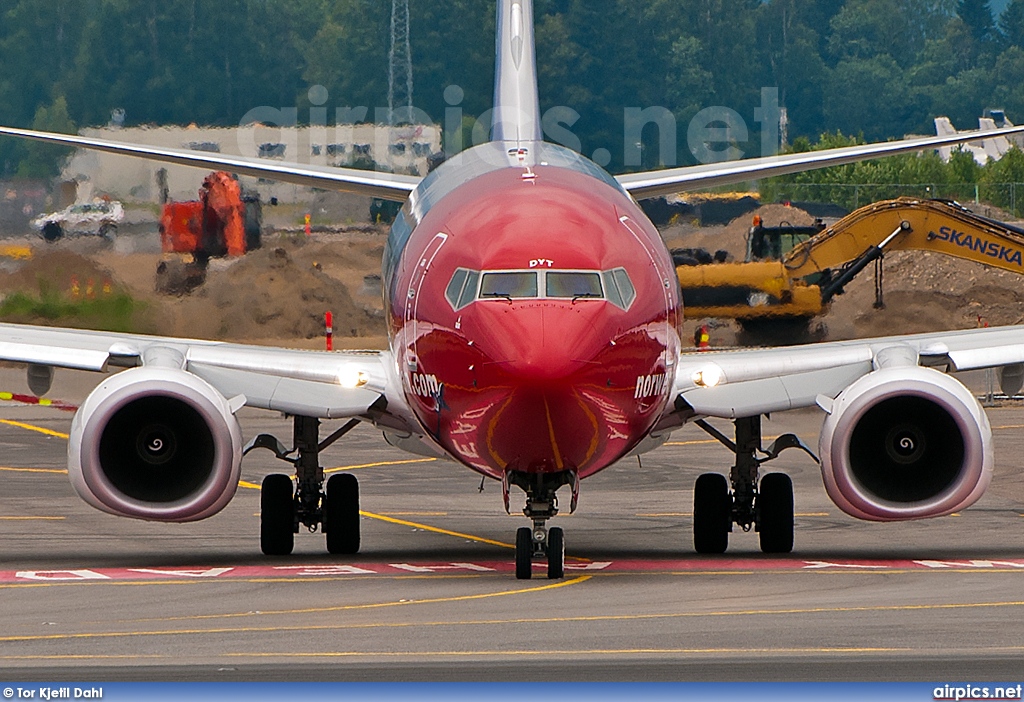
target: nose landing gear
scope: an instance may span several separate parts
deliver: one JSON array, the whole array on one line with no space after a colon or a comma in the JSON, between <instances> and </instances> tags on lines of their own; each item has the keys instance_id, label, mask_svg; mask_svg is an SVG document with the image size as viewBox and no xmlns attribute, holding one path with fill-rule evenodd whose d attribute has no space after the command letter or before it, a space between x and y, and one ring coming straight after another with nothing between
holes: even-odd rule
<instances>
[{"instance_id":1,"label":"nose landing gear","mask_svg":"<svg viewBox=\"0 0 1024 702\"><path fill-rule=\"evenodd\" d=\"M526 492L527 499L523 514L533 521L533 527L520 527L516 532L515 551L516 579L531 579L533 572L533 561L547 561L547 578L552 579L564 578L564 531L559 527L546 527L547 520L559 514L556 491L565 484L573 485L573 507L576 503L578 480L572 470L549 474L530 474L514 471L508 474L508 482L521 488Z\"/></svg>"}]
</instances>

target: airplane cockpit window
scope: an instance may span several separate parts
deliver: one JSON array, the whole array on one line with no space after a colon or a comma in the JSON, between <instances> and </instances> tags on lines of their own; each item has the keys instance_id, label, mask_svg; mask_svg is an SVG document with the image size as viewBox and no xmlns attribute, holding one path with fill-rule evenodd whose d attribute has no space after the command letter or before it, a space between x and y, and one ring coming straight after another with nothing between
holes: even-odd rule
<instances>
[{"instance_id":1,"label":"airplane cockpit window","mask_svg":"<svg viewBox=\"0 0 1024 702\"><path fill-rule=\"evenodd\" d=\"M600 273L594 272L564 272L548 271L545 276L546 280L546 296L552 298L593 298L600 299L604 297L602 289Z\"/></svg>"},{"instance_id":2,"label":"airplane cockpit window","mask_svg":"<svg viewBox=\"0 0 1024 702\"><path fill-rule=\"evenodd\" d=\"M479 272L460 268L455 271L446 291L445 296L453 308L457 310L471 303L476 297Z\"/></svg>"},{"instance_id":3,"label":"airplane cockpit window","mask_svg":"<svg viewBox=\"0 0 1024 702\"><path fill-rule=\"evenodd\" d=\"M607 296L607 298L610 302L618 307L625 309L625 305L616 283L615 282L611 271L604 271L602 275Z\"/></svg>"},{"instance_id":4,"label":"airplane cockpit window","mask_svg":"<svg viewBox=\"0 0 1024 702\"><path fill-rule=\"evenodd\" d=\"M502 299L508 300L527 299L570 299L574 302L581 300L607 300L621 309L629 309L636 297L636 292L624 267L606 271L559 271L555 270L503 271L475 271L459 267L453 274L445 291L445 297L454 310L458 311L477 300Z\"/></svg>"},{"instance_id":5,"label":"airplane cockpit window","mask_svg":"<svg viewBox=\"0 0 1024 702\"><path fill-rule=\"evenodd\" d=\"M609 301L623 309L628 309L632 304L636 297L635 289L625 268L618 268L603 273L604 279Z\"/></svg>"},{"instance_id":6,"label":"airplane cockpit window","mask_svg":"<svg viewBox=\"0 0 1024 702\"><path fill-rule=\"evenodd\" d=\"M480 273L476 271L470 271L467 277L466 283L460 296L458 306L460 308L470 304L476 298L478 282L480 277Z\"/></svg>"},{"instance_id":7,"label":"airplane cockpit window","mask_svg":"<svg viewBox=\"0 0 1024 702\"><path fill-rule=\"evenodd\" d=\"M538 298L538 276L536 271L529 272L506 272L484 273L479 294L479 299L498 298L516 299L521 298Z\"/></svg>"},{"instance_id":8,"label":"airplane cockpit window","mask_svg":"<svg viewBox=\"0 0 1024 702\"><path fill-rule=\"evenodd\" d=\"M469 273L468 269L457 269L454 274L446 290L446 298L454 309L459 307L458 302L465 284L466 279Z\"/></svg>"}]
</instances>

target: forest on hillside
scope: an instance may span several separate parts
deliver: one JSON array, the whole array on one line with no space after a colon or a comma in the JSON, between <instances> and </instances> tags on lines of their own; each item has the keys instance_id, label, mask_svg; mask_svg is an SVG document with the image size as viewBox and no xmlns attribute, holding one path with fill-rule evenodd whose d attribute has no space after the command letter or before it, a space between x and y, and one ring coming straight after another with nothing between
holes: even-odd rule
<instances>
[{"instance_id":1,"label":"forest on hillside","mask_svg":"<svg viewBox=\"0 0 1024 702\"><path fill-rule=\"evenodd\" d=\"M568 106L581 115L572 129L586 155L601 147L612 153L611 171L624 169L624 109L665 106L679 123L678 163L693 162L687 148L687 124L701 108L722 105L738 112L750 127L748 143L737 145L749 156L761 155L755 115L763 88L777 88L781 105L787 109L789 141L838 132L871 140L934 132L933 117L946 114L959 129L974 128L985 107L1003 107L1011 119L1024 123L1024 0L1011 0L997 17L986 0L535 0L542 107ZM326 86L329 109L360 106L386 107L391 2L377 0L0 0L0 124L64 130L107 124L114 109L124 109L127 125L155 123L234 125L257 106L297 107L300 121L308 114L310 86ZM439 123L445 118L444 88L456 84L464 90L464 114L477 116L489 108L492 96L494 0L409 0L416 105ZM0 141L0 175L44 175L50 165L29 147L8 139ZM647 149L642 166L658 166L658 149Z\"/></svg>"}]
</instances>

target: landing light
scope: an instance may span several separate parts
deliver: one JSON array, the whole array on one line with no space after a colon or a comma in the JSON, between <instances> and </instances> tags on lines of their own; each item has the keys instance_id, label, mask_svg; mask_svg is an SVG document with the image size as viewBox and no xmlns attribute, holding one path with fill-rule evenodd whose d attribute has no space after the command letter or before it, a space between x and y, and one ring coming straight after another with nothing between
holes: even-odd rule
<instances>
[{"instance_id":1,"label":"landing light","mask_svg":"<svg viewBox=\"0 0 1024 702\"><path fill-rule=\"evenodd\" d=\"M365 386L369 381L369 377L365 372L354 369L342 369L338 374L338 382L343 388L350 389L355 389Z\"/></svg>"},{"instance_id":2,"label":"landing light","mask_svg":"<svg viewBox=\"0 0 1024 702\"><path fill-rule=\"evenodd\" d=\"M692 376L693 383L699 387L705 387L709 388L717 386L723 379L723 372L721 368L715 365L710 365L702 369L695 371Z\"/></svg>"}]
</instances>

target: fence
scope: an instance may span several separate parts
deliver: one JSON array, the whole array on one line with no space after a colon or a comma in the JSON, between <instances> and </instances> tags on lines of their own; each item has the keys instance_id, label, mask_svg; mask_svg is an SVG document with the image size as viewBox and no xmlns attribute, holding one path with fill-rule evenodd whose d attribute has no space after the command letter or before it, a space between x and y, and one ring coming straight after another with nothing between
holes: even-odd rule
<instances>
[{"instance_id":1,"label":"fence","mask_svg":"<svg viewBox=\"0 0 1024 702\"><path fill-rule=\"evenodd\" d=\"M763 183L761 190L762 201L822 202L835 204L852 211L869 203L903 196L955 200L964 204L981 203L992 205L1004 210L1015 218L1024 216L1024 183L934 184L842 184L820 183Z\"/></svg>"}]
</instances>

